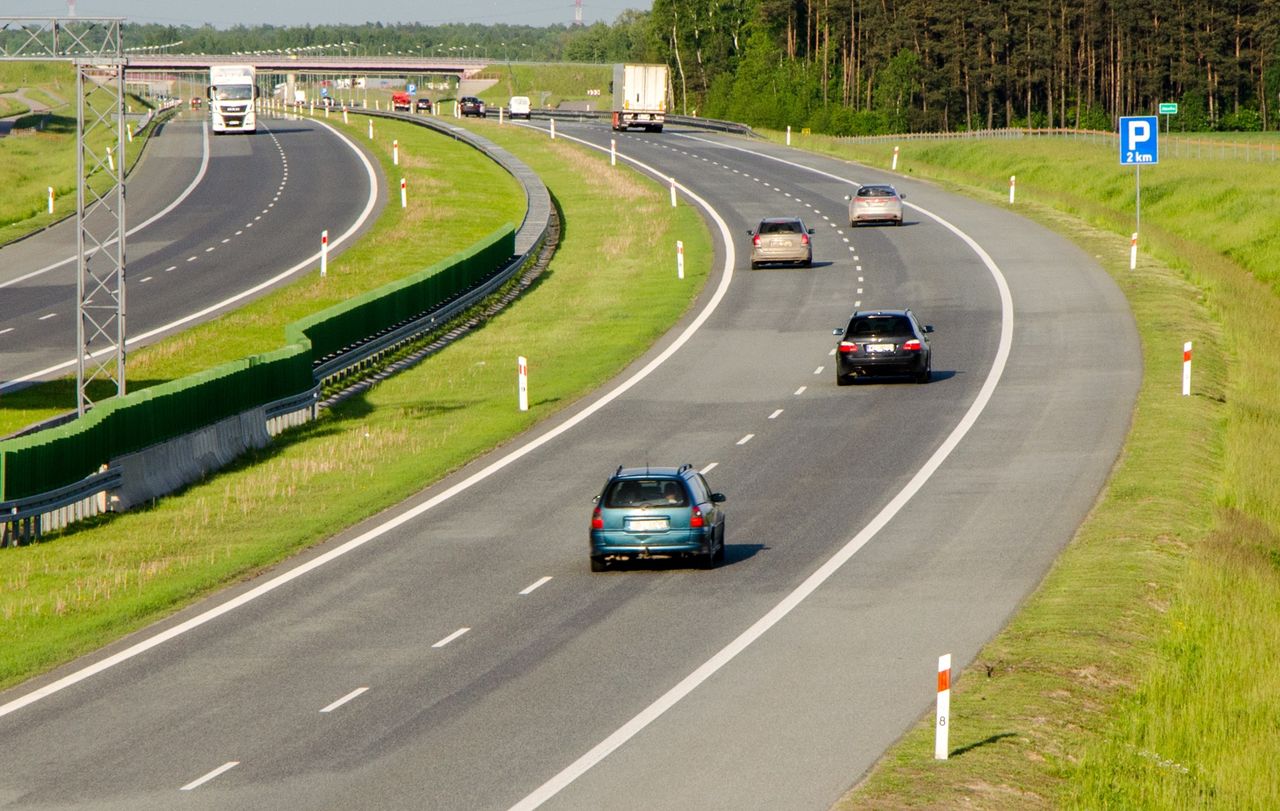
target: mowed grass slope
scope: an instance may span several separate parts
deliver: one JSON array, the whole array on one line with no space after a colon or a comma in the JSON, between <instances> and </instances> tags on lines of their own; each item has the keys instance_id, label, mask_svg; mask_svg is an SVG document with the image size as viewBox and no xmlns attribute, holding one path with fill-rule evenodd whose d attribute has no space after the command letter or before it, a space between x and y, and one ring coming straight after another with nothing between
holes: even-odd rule
<instances>
[{"instance_id":1,"label":"mowed grass slope","mask_svg":"<svg viewBox=\"0 0 1280 811\"><path fill-rule=\"evenodd\" d=\"M1142 171L1142 253L1137 271L1128 270L1128 237L1134 217L1134 177L1106 146L1058 140L909 144L900 153L899 170L948 183L991 203L1007 205L1008 177L1018 176L1017 209L1071 236L1097 257L1129 297L1141 331L1146 370L1128 445L1100 502L1035 595L953 684L950 760L933 761L933 719L930 711L839 808L1280 808L1274 756L1280 742L1280 485L1280 277L1277 270L1280 164L1170 159ZM885 168L891 160L892 144L861 148L833 139L809 138L800 145ZM1194 341L1193 397L1180 397L1182 343Z\"/></svg>"},{"instance_id":2,"label":"mowed grass slope","mask_svg":"<svg viewBox=\"0 0 1280 811\"><path fill-rule=\"evenodd\" d=\"M597 110L608 109L611 98L609 87L612 77L612 65L569 65L491 64L477 78L496 79L497 83L479 94L488 104L506 106L512 95L528 95L534 108L549 107L554 108L563 100L590 100ZM587 90L600 90L600 96L589 96Z\"/></svg>"},{"instance_id":3,"label":"mowed grass slope","mask_svg":"<svg viewBox=\"0 0 1280 811\"><path fill-rule=\"evenodd\" d=\"M76 158L75 68L69 63L0 63L0 93L24 89L32 99L47 99L53 108L41 131L10 135L0 139L0 187L6 191L0 198L0 246L74 213L77 187ZM90 131L87 144L98 155L116 140L114 129L99 127ZM131 167L144 147L145 136L126 143L126 160ZM106 104L114 101L113 92L99 91L87 96L88 104ZM34 128L41 116L23 116L16 123L17 128ZM54 188L55 208L53 215L48 213L48 187ZM143 101L130 95L126 100L136 110L143 106ZM25 112L15 102L13 112ZM55 98L66 100L60 105L55 105ZM107 181L105 177L94 188Z\"/></svg>"},{"instance_id":4,"label":"mowed grass slope","mask_svg":"<svg viewBox=\"0 0 1280 811\"><path fill-rule=\"evenodd\" d=\"M528 293L480 330L402 374L345 403L233 467L152 506L54 536L42 543L0 553L0 686L8 686L142 626L211 591L244 578L408 496L598 387L651 345L688 307L707 277L711 256L710 237L692 208L670 208L665 190L576 147L510 128L491 134L543 176L569 226L550 268ZM422 223L403 223L395 229L377 231L331 265L331 274L390 263ZM530 412L518 412L515 403L515 357L528 356L533 380ZM436 136L430 144L406 151L406 134L401 134L402 166L408 153L424 161L445 160L451 140ZM678 282L669 263L653 263L677 238L686 242L686 280ZM493 207L510 192L496 183L487 186ZM441 198L453 193L451 185L438 189ZM650 226L632 229L636 217ZM458 189L474 184L459 176Z\"/></svg>"}]
</instances>

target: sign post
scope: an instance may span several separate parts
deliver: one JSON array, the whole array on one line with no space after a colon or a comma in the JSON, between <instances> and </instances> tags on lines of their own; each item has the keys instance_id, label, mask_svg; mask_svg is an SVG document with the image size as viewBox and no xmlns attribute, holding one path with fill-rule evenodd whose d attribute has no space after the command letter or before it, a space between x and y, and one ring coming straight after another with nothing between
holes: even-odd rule
<instances>
[{"instance_id":1,"label":"sign post","mask_svg":"<svg viewBox=\"0 0 1280 811\"><path fill-rule=\"evenodd\" d=\"M1152 165L1159 163L1158 137L1159 121L1158 116L1126 116L1119 119L1119 157L1121 166L1130 165L1135 166L1136 199L1136 214L1135 233L1140 233L1141 211L1140 170L1143 164Z\"/></svg>"}]
</instances>

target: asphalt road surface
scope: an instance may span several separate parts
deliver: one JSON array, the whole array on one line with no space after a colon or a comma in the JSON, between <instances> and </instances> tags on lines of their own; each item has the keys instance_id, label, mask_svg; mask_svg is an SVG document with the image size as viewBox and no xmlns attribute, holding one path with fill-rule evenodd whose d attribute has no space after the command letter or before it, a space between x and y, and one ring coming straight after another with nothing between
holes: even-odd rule
<instances>
[{"instance_id":1,"label":"asphalt road surface","mask_svg":"<svg viewBox=\"0 0 1280 811\"><path fill-rule=\"evenodd\" d=\"M329 230L334 255L373 221L386 196L375 166L354 142L316 120L261 119L257 134L211 137L204 117L192 116L163 125L127 181L126 296L129 349L229 310L317 266L321 230ZM77 272L75 261L76 227L74 216L45 231L0 249L0 392L29 380L74 375L76 358Z\"/></svg>"},{"instance_id":2,"label":"asphalt road surface","mask_svg":"<svg viewBox=\"0 0 1280 811\"><path fill-rule=\"evenodd\" d=\"M1141 372L1137 337L1124 298L1094 262L1065 240L1008 212L950 195L923 183L757 142L670 129L662 134L617 136L620 153L654 167L706 202L717 239L714 277L685 321L607 388L510 446L304 556L92 657L0 697L0 808L295 808L826 809L932 704L937 656L950 652L960 670L1035 586L1092 505L1123 442ZM592 498L616 465L692 463L727 497L727 562L712 572L658 562L600 574L589 573L586 538ZM836 388L831 335L855 307L911 307L935 329L932 383L879 382ZM744 231L766 215L800 214L814 228L816 268L750 270ZM906 226L850 229L843 218L850 181L896 182L912 204ZM559 133L608 147L608 128L560 124ZM954 744L963 734L963 708L955 706ZM676 284L674 258L655 260Z\"/></svg>"}]
</instances>

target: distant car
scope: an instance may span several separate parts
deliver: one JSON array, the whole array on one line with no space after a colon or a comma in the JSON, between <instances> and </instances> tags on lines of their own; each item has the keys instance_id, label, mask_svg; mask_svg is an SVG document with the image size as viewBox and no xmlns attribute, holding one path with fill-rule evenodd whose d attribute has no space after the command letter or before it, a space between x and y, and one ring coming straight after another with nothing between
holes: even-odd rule
<instances>
[{"instance_id":1,"label":"distant car","mask_svg":"<svg viewBox=\"0 0 1280 811\"><path fill-rule=\"evenodd\" d=\"M190 100L190 108L200 108L203 102L202 98L198 96L193 96Z\"/></svg>"},{"instance_id":2,"label":"distant car","mask_svg":"<svg viewBox=\"0 0 1280 811\"><path fill-rule=\"evenodd\" d=\"M687 464L679 467L620 467L610 476L596 502L591 521L590 538L590 562L592 572L605 571L610 561L658 558L694 558L705 568L712 568L725 558L725 516L720 504L726 500L724 494L712 492L703 475Z\"/></svg>"},{"instance_id":3,"label":"distant car","mask_svg":"<svg viewBox=\"0 0 1280 811\"><path fill-rule=\"evenodd\" d=\"M525 96L514 96L510 98L509 106L511 119L522 118L527 120L531 119L531 103L529 97Z\"/></svg>"},{"instance_id":4,"label":"distant car","mask_svg":"<svg viewBox=\"0 0 1280 811\"><path fill-rule=\"evenodd\" d=\"M866 222L891 222L900 227L903 223L903 202L905 195L899 193L893 185L881 184L861 185L854 194L846 198L849 202L849 221L851 227Z\"/></svg>"},{"instance_id":5,"label":"distant car","mask_svg":"<svg viewBox=\"0 0 1280 811\"><path fill-rule=\"evenodd\" d=\"M419 112L431 112L433 106L429 98L418 98L415 103L415 109Z\"/></svg>"},{"instance_id":6,"label":"distant car","mask_svg":"<svg viewBox=\"0 0 1280 811\"><path fill-rule=\"evenodd\" d=\"M765 263L795 263L807 267L812 266L812 242L810 235L815 234L814 229L806 227L798 217L778 217L763 219L756 229L746 232L752 237L751 266L754 269Z\"/></svg>"},{"instance_id":7,"label":"distant car","mask_svg":"<svg viewBox=\"0 0 1280 811\"><path fill-rule=\"evenodd\" d=\"M461 116L469 116L484 117L486 114L486 108L484 102L473 96L464 96L459 100Z\"/></svg>"},{"instance_id":8,"label":"distant car","mask_svg":"<svg viewBox=\"0 0 1280 811\"><path fill-rule=\"evenodd\" d=\"M876 374L908 376L918 383L928 383L931 378L931 349L927 335L934 331L931 325L921 325L910 309L855 311L846 327L834 329L834 334L842 337L837 346L836 377L837 385L848 385L858 377Z\"/></svg>"}]
</instances>

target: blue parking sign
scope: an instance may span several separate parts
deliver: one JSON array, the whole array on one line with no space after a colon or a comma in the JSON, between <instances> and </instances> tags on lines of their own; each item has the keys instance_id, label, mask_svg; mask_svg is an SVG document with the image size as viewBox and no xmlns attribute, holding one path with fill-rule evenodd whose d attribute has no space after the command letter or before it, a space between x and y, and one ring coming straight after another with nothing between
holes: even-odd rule
<instances>
[{"instance_id":1,"label":"blue parking sign","mask_svg":"<svg viewBox=\"0 0 1280 811\"><path fill-rule=\"evenodd\" d=\"M1120 165L1158 164L1158 136L1159 128L1157 116L1132 116L1119 118L1120 152Z\"/></svg>"},{"instance_id":2,"label":"blue parking sign","mask_svg":"<svg viewBox=\"0 0 1280 811\"><path fill-rule=\"evenodd\" d=\"M412 95L416 93L417 88L416 84L409 83L406 88L408 93Z\"/></svg>"}]
</instances>

